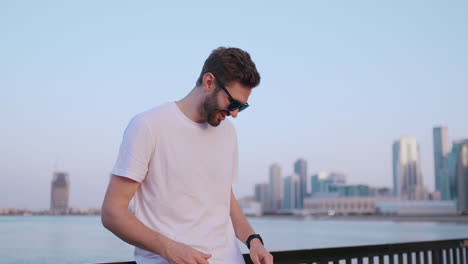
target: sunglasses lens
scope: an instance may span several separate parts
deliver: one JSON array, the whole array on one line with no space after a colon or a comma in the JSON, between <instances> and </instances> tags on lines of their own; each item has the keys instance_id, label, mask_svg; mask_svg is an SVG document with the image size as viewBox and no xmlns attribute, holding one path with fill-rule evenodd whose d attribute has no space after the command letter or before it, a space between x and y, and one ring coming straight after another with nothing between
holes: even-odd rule
<instances>
[{"instance_id":1,"label":"sunglasses lens","mask_svg":"<svg viewBox=\"0 0 468 264\"><path fill-rule=\"evenodd\" d=\"M239 113L240 112L244 110L250 106L247 104L242 104L239 109Z\"/></svg>"},{"instance_id":2,"label":"sunglasses lens","mask_svg":"<svg viewBox=\"0 0 468 264\"><path fill-rule=\"evenodd\" d=\"M228 110L231 111L238 109L240 109L242 106L243 105L238 102L233 102L228 106Z\"/></svg>"},{"instance_id":3,"label":"sunglasses lens","mask_svg":"<svg viewBox=\"0 0 468 264\"><path fill-rule=\"evenodd\" d=\"M232 104L228 106L228 110L231 111L238 109L239 109L239 113L240 112L246 109L250 105L246 104L243 104L239 102L232 102L234 103L230 103Z\"/></svg>"}]
</instances>

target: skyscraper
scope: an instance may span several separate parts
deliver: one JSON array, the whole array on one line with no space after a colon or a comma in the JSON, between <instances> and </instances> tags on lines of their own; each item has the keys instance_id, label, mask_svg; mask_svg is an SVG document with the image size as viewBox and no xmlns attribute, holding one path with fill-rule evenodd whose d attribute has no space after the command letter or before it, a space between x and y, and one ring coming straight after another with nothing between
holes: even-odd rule
<instances>
[{"instance_id":1,"label":"skyscraper","mask_svg":"<svg viewBox=\"0 0 468 264\"><path fill-rule=\"evenodd\" d=\"M319 193L320 191L320 186L319 175L317 174L315 174L311 176L311 191L312 197L315 193Z\"/></svg>"},{"instance_id":2,"label":"skyscraper","mask_svg":"<svg viewBox=\"0 0 468 264\"><path fill-rule=\"evenodd\" d=\"M463 140L465 141L459 142L458 152L456 162L455 170L455 174L457 185L457 210L461 213L468 214L468 140Z\"/></svg>"},{"instance_id":3,"label":"skyscraper","mask_svg":"<svg viewBox=\"0 0 468 264\"><path fill-rule=\"evenodd\" d=\"M298 175L300 180L300 201L299 208L304 208L303 203L304 199L307 195L307 162L303 159L298 159L294 164L294 173Z\"/></svg>"},{"instance_id":4,"label":"skyscraper","mask_svg":"<svg viewBox=\"0 0 468 264\"><path fill-rule=\"evenodd\" d=\"M262 183L258 184L255 184L255 200L260 203L262 208L262 212L268 212L271 210L270 197L270 193L269 184L267 183Z\"/></svg>"},{"instance_id":5,"label":"skyscraper","mask_svg":"<svg viewBox=\"0 0 468 264\"><path fill-rule=\"evenodd\" d=\"M70 183L68 174L64 172L55 172L53 178L51 186L51 202L50 209L51 213L56 214L65 214L68 212L69 200Z\"/></svg>"},{"instance_id":6,"label":"skyscraper","mask_svg":"<svg viewBox=\"0 0 468 264\"><path fill-rule=\"evenodd\" d=\"M286 209L290 210L299 208L300 202L300 180L298 175L296 174L292 174L292 175L285 178L284 183L284 193L283 208Z\"/></svg>"},{"instance_id":7,"label":"skyscraper","mask_svg":"<svg viewBox=\"0 0 468 264\"><path fill-rule=\"evenodd\" d=\"M458 159L460 148L464 143L464 142L468 140L463 140L459 141L454 141L452 145L452 149L450 154L449 155L448 159L449 175L449 185L450 199L452 200L456 200L458 196L458 194L457 181L458 181L456 172Z\"/></svg>"},{"instance_id":8,"label":"skyscraper","mask_svg":"<svg viewBox=\"0 0 468 264\"><path fill-rule=\"evenodd\" d=\"M422 200L426 199L426 191L424 187L420 163L419 146L415 138L409 137L403 137L393 143L393 175L394 195L406 200Z\"/></svg>"},{"instance_id":9,"label":"skyscraper","mask_svg":"<svg viewBox=\"0 0 468 264\"><path fill-rule=\"evenodd\" d=\"M281 167L276 163L270 166L269 176L270 180L270 199L272 206L273 211L279 210L282 208L283 194L283 181L281 173Z\"/></svg>"},{"instance_id":10,"label":"skyscraper","mask_svg":"<svg viewBox=\"0 0 468 264\"><path fill-rule=\"evenodd\" d=\"M449 185L449 171L448 162L450 150L449 144L448 133L448 129L444 126L439 127L434 127L433 130L434 163L435 189L440 192L441 198L443 200L450 200L451 198Z\"/></svg>"}]
</instances>

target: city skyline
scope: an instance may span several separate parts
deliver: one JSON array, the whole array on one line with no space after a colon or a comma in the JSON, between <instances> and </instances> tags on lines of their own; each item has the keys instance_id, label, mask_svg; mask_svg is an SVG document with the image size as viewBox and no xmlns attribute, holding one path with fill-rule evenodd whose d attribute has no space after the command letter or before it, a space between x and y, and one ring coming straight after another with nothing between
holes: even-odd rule
<instances>
[{"instance_id":1,"label":"city skyline","mask_svg":"<svg viewBox=\"0 0 468 264\"><path fill-rule=\"evenodd\" d=\"M307 160L299 156L292 164L292 173L283 173L283 166L276 162L269 165L269 170L268 183L255 183L252 187L252 193L236 198L256 197L257 187L262 184L261 191L263 199L268 198L268 203L262 206L267 206L268 210L280 210L284 208L283 203L285 200L286 191L285 186L287 181L292 181L291 177L297 177L299 187L297 200L296 204L298 209L303 207L301 201L307 196L301 196L301 193L304 188L301 184L301 176L295 172L307 171ZM61 199L67 203L65 207L69 208L70 190L70 182L68 173L64 171L54 171L51 189L50 204L50 211L54 214L54 182L60 181L60 187L65 184L66 194L63 194L62 188L58 188L61 196L67 196ZM421 154L419 150L419 145L416 138L405 136L393 142L393 156L394 154L393 166L395 166L395 146L402 144L408 145L409 160L416 160L416 174L421 174L420 164L419 163ZM341 184L345 184L348 175L341 174L341 170L328 171L318 170L306 175L306 184L305 189L313 190L311 188L312 177L321 175L327 177L340 176L344 177ZM466 142L467 139L447 143L449 144L443 147L450 150L444 150L447 160L446 165L448 168L449 158L449 154L453 151L458 152L457 146L451 146ZM401 194L395 194L395 173L393 176L393 186L377 185L371 185L366 182L354 183L356 185L364 185L375 188L390 188L396 196L409 198ZM426 199L421 197L427 197L430 191L424 182L418 188L419 195L409 199L412 200L416 197L419 199ZM447 126L433 126L433 141L436 142L436 130L440 129L444 130L444 139L450 141L448 135ZM437 168L434 161L434 182L437 182ZM26 207L7 207L2 209L30 209ZM435 162L438 153L435 147L433 153ZM63 208L60 208L58 214L63 213ZM434 191L438 190L434 184ZM421 180L423 175L418 176ZM79 207L82 205L74 205L73 206ZM95 208L100 206L90 206ZM437 134L439 140L440 134ZM288 188L294 188L289 185ZM310 191L305 193L309 195ZM291 201L287 202L291 205ZM267 189L265 194L265 187Z\"/></svg>"},{"instance_id":2,"label":"city skyline","mask_svg":"<svg viewBox=\"0 0 468 264\"><path fill-rule=\"evenodd\" d=\"M466 138L468 131L466 99L468 95L468 15L468 3L464 1L445 2L369 1L335 3L328 1L298 1L293 3L240 1L233 5L229 3L191 2L186 4L149 2L139 5L104 0L97 2L66 2L53 0L47 6L37 2L24 3L9 1L0 3L0 87L2 94L0 133L2 137L0 160L1 175L0 207L49 209L50 177L55 170L67 171L73 180L73 187L70 191L70 206L100 207L123 134L130 119L138 113L165 102L181 99L193 88L204 61L211 50L221 46L239 47L249 52L262 77L260 85L254 89L249 100L250 107L233 120L238 134L240 177L233 190L238 198L252 194L254 184L267 180L269 164L276 161L283 169L283 173L289 175L294 172L293 163L300 157L308 162L308 174L319 171L340 171L346 174L350 184L367 183L371 185L392 186L391 142L406 135L417 138L421 152L421 169L424 182L430 191L434 189L434 168L432 127L441 125L449 127L451 142ZM242 19L233 18L237 14L242 14Z\"/></svg>"},{"instance_id":3,"label":"city skyline","mask_svg":"<svg viewBox=\"0 0 468 264\"><path fill-rule=\"evenodd\" d=\"M269 183L255 183L253 199L261 206L256 210L256 214L267 213L297 213L324 212L324 208L328 208L333 216L337 205L340 209L339 213L365 213L368 206L362 207L362 203L372 204L372 210L376 210L375 201L412 201L426 206L425 211L432 205L432 209L441 212L448 212L449 208L455 209L455 202L459 212L468 212L468 201L466 193L468 178L468 139L449 143L448 126L436 126L432 128L433 134L434 181L435 189L431 192L424 183L421 167L421 156L420 147L417 139L409 136L402 137L392 143L392 158L393 188L363 184L347 184L346 175L340 172L318 172L307 176L307 160L300 158L293 162L294 174L282 174L282 167L277 163L271 164L269 168ZM393 210L393 203L383 205L382 209L389 212ZM429 203L419 203L430 200L435 201L445 200L447 202ZM354 199L351 207L346 201L346 197ZM370 199L356 200L355 197L374 197ZM304 204L306 199L309 207L305 209ZM345 203L339 205L340 201Z\"/></svg>"}]
</instances>

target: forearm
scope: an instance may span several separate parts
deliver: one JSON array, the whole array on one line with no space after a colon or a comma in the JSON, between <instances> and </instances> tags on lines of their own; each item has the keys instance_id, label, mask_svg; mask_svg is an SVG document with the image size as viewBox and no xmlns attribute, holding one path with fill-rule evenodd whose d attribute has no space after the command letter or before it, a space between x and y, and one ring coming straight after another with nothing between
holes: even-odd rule
<instances>
[{"instance_id":1,"label":"forearm","mask_svg":"<svg viewBox=\"0 0 468 264\"><path fill-rule=\"evenodd\" d=\"M104 226L118 237L126 242L135 246L160 255L164 257L168 255L168 252L173 245L174 241L151 229L145 225L126 209L120 208L103 208L101 217Z\"/></svg>"},{"instance_id":2,"label":"forearm","mask_svg":"<svg viewBox=\"0 0 468 264\"><path fill-rule=\"evenodd\" d=\"M239 204L232 193L231 191L231 199L230 214L233 225L235 231L236 237L240 240L245 244L248 237L253 234L255 233L253 229L249 223Z\"/></svg>"}]
</instances>

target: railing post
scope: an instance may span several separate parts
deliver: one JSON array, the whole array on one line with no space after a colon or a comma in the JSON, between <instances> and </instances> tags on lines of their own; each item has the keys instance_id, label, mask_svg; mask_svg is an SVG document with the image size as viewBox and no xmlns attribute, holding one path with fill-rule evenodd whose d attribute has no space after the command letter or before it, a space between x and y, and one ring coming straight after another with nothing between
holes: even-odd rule
<instances>
[{"instance_id":1,"label":"railing post","mask_svg":"<svg viewBox=\"0 0 468 264\"><path fill-rule=\"evenodd\" d=\"M442 254L442 250L440 249L435 249L433 250L432 251L432 264L443 264Z\"/></svg>"},{"instance_id":2,"label":"railing post","mask_svg":"<svg viewBox=\"0 0 468 264\"><path fill-rule=\"evenodd\" d=\"M357 259L357 264L363 264L363 257L361 256L360 255Z\"/></svg>"}]
</instances>

